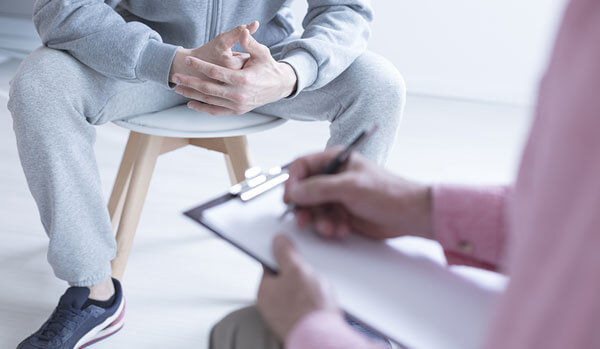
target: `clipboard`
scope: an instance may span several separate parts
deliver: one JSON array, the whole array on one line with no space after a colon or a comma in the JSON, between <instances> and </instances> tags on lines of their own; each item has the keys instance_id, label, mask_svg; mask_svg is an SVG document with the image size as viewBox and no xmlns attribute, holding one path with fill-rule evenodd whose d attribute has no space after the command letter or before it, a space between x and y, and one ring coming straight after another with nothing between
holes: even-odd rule
<instances>
[{"instance_id":1,"label":"clipboard","mask_svg":"<svg viewBox=\"0 0 600 349\"><path fill-rule=\"evenodd\" d=\"M309 228L299 229L295 224L292 216L279 220L286 207L282 200L283 184L289 177L285 166L262 171L259 167L246 170L246 180L232 187L222 195L185 212L184 214L260 263L267 269L276 273L278 268L272 252L271 241L276 234L283 233L290 237L303 257L333 285L340 306L349 316L377 333L409 348L456 348L465 349L481 347L498 293L482 288L470 280L449 271L447 267L420 255L401 251L388 242L370 240L355 234L341 241L321 238Z\"/></svg>"}]
</instances>

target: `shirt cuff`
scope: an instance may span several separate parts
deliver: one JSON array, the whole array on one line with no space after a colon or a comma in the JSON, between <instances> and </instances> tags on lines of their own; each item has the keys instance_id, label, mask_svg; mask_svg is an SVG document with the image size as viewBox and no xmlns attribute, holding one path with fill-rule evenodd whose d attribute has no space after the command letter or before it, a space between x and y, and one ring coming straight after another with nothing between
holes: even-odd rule
<instances>
[{"instance_id":1,"label":"shirt cuff","mask_svg":"<svg viewBox=\"0 0 600 349\"><path fill-rule=\"evenodd\" d=\"M357 349L364 348L371 348L378 347L351 328L337 312L327 311L322 310L310 313L301 318L286 338L285 349L323 348L334 349L341 348L353 348Z\"/></svg>"},{"instance_id":2,"label":"shirt cuff","mask_svg":"<svg viewBox=\"0 0 600 349\"><path fill-rule=\"evenodd\" d=\"M311 54L302 49L294 49L286 54L286 56L279 61L284 62L290 65L294 70L297 77L297 87L295 93L286 98L293 98L306 88L312 85L316 81L318 73L318 64Z\"/></svg>"},{"instance_id":3,"label":"shirt cuff","mask_svg":"<svg viewBox=\"0 0 600 349\"><path fill-rule=\"evenodd\" d=\"M507 187L498 187L478 188L455 186L442 186L433 186L433 218L435 237L445 250L449 263L465 264L474 266L490 268L497 267L501 259L506 236L505 211L504 207L507 194Z\"/></svg>"},{"instance_id":4,"label":"shirt cuff","mask_svg":"<svg viewBox=\"0 0 600 349\"><path fill-rule=\"evenodd\" d=\"M140 57L136 69L136 77L143 81L153 81L170 88L169 81L169 76L171 65L176 53L180 46L177 46L161 42L157 40L150 39L140 55Z\"/></svg>"}]
</instances>

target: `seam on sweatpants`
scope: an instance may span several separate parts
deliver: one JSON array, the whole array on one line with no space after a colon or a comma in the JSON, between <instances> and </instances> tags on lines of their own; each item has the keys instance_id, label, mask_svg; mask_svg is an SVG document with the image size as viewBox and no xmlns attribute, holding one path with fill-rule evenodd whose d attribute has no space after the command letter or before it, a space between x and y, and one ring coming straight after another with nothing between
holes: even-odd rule
<instances>
[{"instance_id":1,"label":"seam on sweatpants","mask_svg":"<svg viewBox=\"0 0 600 349\"><path fill-rule=\"evenodd\" d=\"M349 107L345 107L338 97L335 95L322 90L324 88L322 87L321 89L317 89L312 91L313 92L317 92L330 97L334 99L334 100L338 105L338 112L335 113L332 118L328 118L328 121L332 123L332 122L336 120L338 116L344 113L348 108Z\"/></svg>"},{"instance_id":2,"label":"seam on sweatpants","mask_svg":"<svg viewBox=\"0 0 600 349\"><path fill-rule=\"evenodd\" d=\"M112 273L112 269L110 266L110 261L109 264L109 269L103 273L81 280L75 281L75 282L68 280L66 281L68 282L70 286L87 287L94 286L110 278Z\"/></svg>"},{"instance_id":3,"label":"seam on sweatpants","mask_svg":"<svg viewBox=\"0 0 600 349\"><path fill-rule=\"evenodd\" d=\"M107 121L101 123L99 122L101 118L100 116L104 111L108 105L111 100L117 96L122 93L126 93L138 87L136 86L131 86L131 87L115 92L108 97L100 109L96 114L93 119L93 122L89 122L93 125L97 125L96 126L104 124L113 120L115 119L105 120ZM137 114L134 114L130 116L134 116Z\"/></svg>"}]
</instances>

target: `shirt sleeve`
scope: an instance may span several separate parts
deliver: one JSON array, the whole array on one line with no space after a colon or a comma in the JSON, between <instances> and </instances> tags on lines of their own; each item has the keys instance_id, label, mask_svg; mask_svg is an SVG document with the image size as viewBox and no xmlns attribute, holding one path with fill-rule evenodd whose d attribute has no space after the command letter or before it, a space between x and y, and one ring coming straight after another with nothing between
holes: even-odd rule
<instances>
[{"instance_id":1,"label":"shirt sleeve","mask_svg":"<svg viewBox=\"0 0 600 349\"><path fill-rule=\"evenodd\" d=\"M287 337L285 345L285 349L304 349L308 348L319 349L345 349L349 348L358 349L383 349L380 345L369 340L351 328L338 314L327 311L318 311L306 315L295 326Z\"/></svg>"},{"instance_id":2,"label":"shirt sleeve","mask_svg":"<svg viewBox=\"0 0 600 349\"><path fill-rule=\"evenodd\" d=\"M372 19L372 9L368 0L308 0L308 10L303 22L304 31L301 37L297 40L292 41L283 48L281 61L291 64L296 73L298 81L296 91L292 98L304 90L313 90L323 87L337 77L353 63L355 59L365 52L370 34L370 23Z\"/></svg>"},{"instance_id":3,"label":"shirt sleeve","mask_svg":"<svg viewBox=\"0 0 600 349\"><path fill-rule=\"evenodd\" d=\"M120 1L115 1L89 0L57 1L51 0L39 0L35 3L33 21L44 45L48 47L66 51L87 66L106 76L131 81L155 81L167 87L170 67L178 46L163 43L159 34L141 22L127 22L113 9Z\"/></svg>"},{"instance_id":4,"label":"shirt sleeve","mask_svg":"<svg viewBox=\"0 0 600 349\"><path fill-rule=\"evenodd\" d=\"M444 249L449 263L467 265L492 270L497 270L504 255L505 243L507 239L506 207L509 188L505 186L480 188L442 185L433 187L433 215L435 236Z\"/></svg>"}]
</instances>

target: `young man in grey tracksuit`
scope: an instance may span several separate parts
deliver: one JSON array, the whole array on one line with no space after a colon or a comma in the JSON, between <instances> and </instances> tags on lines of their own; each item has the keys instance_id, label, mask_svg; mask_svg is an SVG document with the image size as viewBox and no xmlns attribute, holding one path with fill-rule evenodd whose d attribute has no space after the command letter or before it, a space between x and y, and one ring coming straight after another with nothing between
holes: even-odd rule
<instances>
[{"instance_id":1,"label":"young man in grey tracksuit","mask_svg":"<svg viewBox=\"0 0 600 349\"><path fill-rule=\"evenodd\" d=\"M70 286L49 320L35 333L20 344L19 348L77 348L116 332L122 324L123 300L119 283L111 278L111 264L116 246L100 184L93 148L96 125L187 103L190 108L209 114L241 114L251 110L288 119L330 121L331 136L327 145L345 144L362 130L376 123L380 125L375 136L359 150L369 158L384 162L392 145L404 104L404 84L398 72L388 61L366 50L372 12L368 0L309 0L302 34L294 31L291 12L285 0L226 1L220 0L105 0L38 0L34 9L34 22L44 44L24 60L11 83L9 107L13 117L20 158L32 193L37 203L43 225L50 239L48 259L57 277L68 282Z\"/></svg>"}]
</instances>

